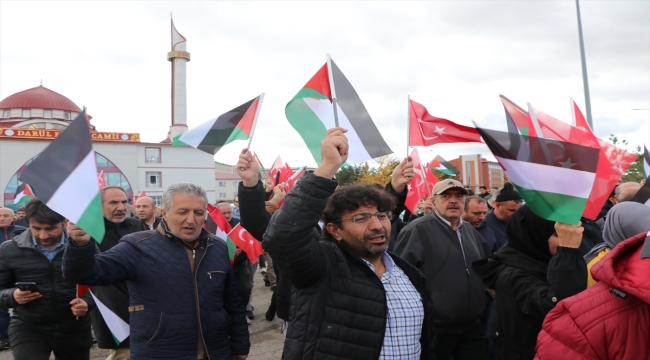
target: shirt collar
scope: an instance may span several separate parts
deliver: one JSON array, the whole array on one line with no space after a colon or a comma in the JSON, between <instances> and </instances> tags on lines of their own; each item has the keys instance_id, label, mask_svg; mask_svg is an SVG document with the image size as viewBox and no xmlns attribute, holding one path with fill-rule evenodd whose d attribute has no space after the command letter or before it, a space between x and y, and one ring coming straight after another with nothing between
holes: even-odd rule
<instances>
[{"instance_id":1,"label":"shirt collar","mask_svg":"<svg viewBox=\"0 0 650 360\"><path fill-rule=\"evenodd\" d=\"M380 257L385 266L386 270L387 273L391 273L393 270L395 266L395 264L393 260L390 255L386 252L384 252ZM360 259L362 260L372 269L373 273L375 270L374 266L368 261L362 258Z\"/></svg>"},{"instance_id":2,"label":"shirt collar","mask_svg":"<svg viewBox=\"0 0 650 360\"><path fill-rule=\"evenodd\" d=\"M66 236L66 232L64 231L63 230L60 241L51 249L48 249L38 243L32 233L31 235L30 233L33 244L33 245L39 248L49 250L49 251L53 250L58 247L63 245L65 241Z\"/></svg>"},{"instance_id":3,"label":"shirt collar","mask_svg":"<svg viewBox=\"0 0 650 360\"><path fill-rule=\"evenodd\" d=\"M434 208L434 212L438 218L442 220L444 222L451 227L451 223L440 215L440 213L439 215L435 209ZM461 218L460 216L458 224L458 229L463 223L462 216Z\"/></svg>"}]
</instances>

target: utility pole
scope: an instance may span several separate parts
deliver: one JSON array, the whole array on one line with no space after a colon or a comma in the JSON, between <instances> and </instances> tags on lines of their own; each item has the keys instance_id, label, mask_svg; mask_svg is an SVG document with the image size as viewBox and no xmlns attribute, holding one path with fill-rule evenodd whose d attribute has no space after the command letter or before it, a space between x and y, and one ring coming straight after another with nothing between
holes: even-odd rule
<instances>
[{"instance_id":1,"label":"utility pole","mask_svg":"<svg viewBox=\"0 0 650 360\"><path fill-rule=\"evenodd\" d=\"M584 44L579 3L579 0L575 0L576 4L577 16L578 27L579 33L579 40L581 56L581 60L584 92L585 98L586 115L586 119L593 132L594 131L594 127L592 119L590 97L586 64Z\"/></svg>"}]
</instances>

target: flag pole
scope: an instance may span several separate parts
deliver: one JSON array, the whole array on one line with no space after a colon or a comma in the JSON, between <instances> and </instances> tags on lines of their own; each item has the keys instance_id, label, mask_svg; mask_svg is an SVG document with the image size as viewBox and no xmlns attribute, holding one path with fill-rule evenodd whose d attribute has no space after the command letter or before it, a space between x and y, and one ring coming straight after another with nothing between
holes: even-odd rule
<instances>
[{"instance_id":1,"label":"flag pole","mask_svg":"<svg viewBox=\"0 0 650 360\"><path fill-rule=\"evenodd\" d=\"M410 134L410 118L411 112L410 99L410 95L407 95L407 133L406 131L407 136L406 153L406 157L410 156L409 155Z\"/></svg>"},{"instance_id":2,"label":"flag pole","mask_svg":"<svg viewBox=\"0 0 650 360\"><path fill-rule=\"evenodd\" d=\"M253 137L259 115L262 105L265 94L263 91L259 97L259 100L257 106L251 129L251 132L249 136L249 140L247 148L250 152L250 149Z\"/></svg>"},{"instance_id":3,"label":"flag pole","mask_svg":"<svg viewBox=\"0 0 650 360\"><path fill-rule=\"evenodd\" d=\"M532 106L529 102L528 104L527 102L529 115L531 119L536 132L538 136L538 138L542 139L543 135L537 119L536 115ZM549 152L545 142L540 140L540 144L548 165L553 165L553 163Z\"/></svg>"},{"instance_id":4,"label":"flag pole","mask_svg":"<svg viewBox=\"0 0 650 360\"><path fill-rule=\"evenodd\" d=\"M332 62L330 54L328 52L327 57L327 62L328 76L330 87L331 94L332 98L333 111L334 117L335 127L339 126L337 106L336 93L334 85L332 70L331 62Z\"/></svg>"}]
</instances>

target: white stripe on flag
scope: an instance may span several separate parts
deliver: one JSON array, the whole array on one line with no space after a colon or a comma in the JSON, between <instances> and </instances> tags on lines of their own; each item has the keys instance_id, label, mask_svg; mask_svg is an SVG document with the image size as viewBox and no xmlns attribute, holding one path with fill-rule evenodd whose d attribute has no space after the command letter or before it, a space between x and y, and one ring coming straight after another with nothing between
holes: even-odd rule
<instances>
[{"instance_id":1,"label":"white stripe on flag","mask_svg":"<svg viewBox=\"0 0 650 360\"><path fill-rule=\"evenodd\" d=\"M532 163L528 162L507 159L496 156L496 158L504 169L509 179L515 184L523 188L583 198L588 198L590 194L595 177L595 173Z\"/></svg>"},{"instance_id":2,"label":"white stripe on flag","mask_svg":"<svg viewBox=\"0 0 650 360\"><path fill-rule=\"evenodd\" d=\"M348 131L345 135L347 136L349 145L349 153L347 163L350 164L354 164L372 159L372 158L368 153L360 139L342 109L337 105L338 111L337 111L339 123L339 126L347 129ZM325 100L312 98L304 98L305 102L323 123L327 129L335 127L332 105L329 100Z\"/></svg>"},{"instance_id":3,"label":"white stripe on flag","mask_svg":"<svg viewBox=\"0 0 650 360\"><path fill-rule=\"evenodd\" d=\"M107 326L113 335L120 343L130 336L130 329L129 325L113 312L102 303L92 292L90 292Z\"/></svg>"},{"instance_id":4,"label":"white stripe on flag","mask_svg":"<svg viewBox=\"0 0 650 360\"><path fill-rule=\"evenodd\" d=\"M221 229L217 224L217 230L215 235L219 238L225 242L227 242L227 234L223 231Z\"/></svg>"},{"instance_id":5,"label":"white stripe on flag","mask_svg":"<svg viewBox=\"0 0 650 360\"><path fill-rule=\"evenodd\" d=\"M72 222L75 223L79 220L88 207L91 202L99 193L99 188L97 180L97 176L95 155L95 151L90 151L86 156L68 176L54 193L46 205Z\"/></svg>"},{"instance_id":6,"label":"white stripe on flag","mask_svg":"<svg viewBox=\"0 0 650 360\"><path fill-rule=\"evenodd\" d=\"M205 138L215 122L217 118L211 120L201 124L183 133L179 138L179 140L188 145L197 148Z\"/></svg>"}]
</instances>

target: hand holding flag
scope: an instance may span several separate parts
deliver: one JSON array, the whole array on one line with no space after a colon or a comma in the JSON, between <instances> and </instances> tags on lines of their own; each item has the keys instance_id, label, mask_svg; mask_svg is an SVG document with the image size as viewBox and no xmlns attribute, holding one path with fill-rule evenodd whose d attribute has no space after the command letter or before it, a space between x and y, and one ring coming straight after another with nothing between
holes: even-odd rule
<instances>
[{"instance_id":1,"label":"hand holding flag","mask_svg":"<svg viewBox=\"0 0 650 360\"><path fill-rule=\"evenodd\" d=\"M408 156L401 161L394 169L391 178L391 185L394 191L398 193L403 192L408 183L414 178L414 173L412 157Z\"/></svg>"},{"instance_id":2,"label":"hand holding flag","mask_svg":"<svg viewBox=\"0 0 650 360\"><path fill-rule=\"evenodd\" d=\"M259 172L260 166L257 160L257 156L246 148L244 148L239 155L238 163L234 166L237 173L242 180L244 186L251 187L256 186L259 179Z\"/></svg>"}]
</instances>

